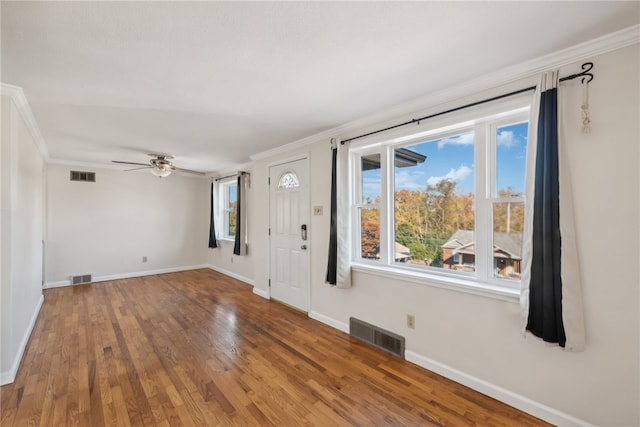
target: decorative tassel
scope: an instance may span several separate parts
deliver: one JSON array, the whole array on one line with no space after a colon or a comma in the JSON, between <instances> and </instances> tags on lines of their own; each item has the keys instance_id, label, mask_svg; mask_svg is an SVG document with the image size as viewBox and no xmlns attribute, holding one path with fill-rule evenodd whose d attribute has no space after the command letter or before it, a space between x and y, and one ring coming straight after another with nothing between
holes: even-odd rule
<instances>
[{"instance_id":1,"label":"decorative tassel","mask_svg":"<svg viewBox=\"0 0 640 427\"><path fill-rule=\"evenodd\" d=\"M589 115L590 114L589 109L589 85L590 84L586 83L582 85L584 86L583 93L583 104L581 105L582 115L582 133L591 133L591 127L590 125L591 121Z\"/></svg>"}]
</instances>

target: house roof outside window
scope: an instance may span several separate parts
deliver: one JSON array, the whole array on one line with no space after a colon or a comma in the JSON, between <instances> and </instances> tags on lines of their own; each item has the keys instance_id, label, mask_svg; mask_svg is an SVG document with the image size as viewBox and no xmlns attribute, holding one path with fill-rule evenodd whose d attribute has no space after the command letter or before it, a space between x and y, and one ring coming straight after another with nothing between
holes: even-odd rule
<instances>
[{"instance_id":1,"label":"house roof outside window","mask_svg":"<svg viewBox=\"0 0 640 427\"><path fill-rule=\"evenodd\" d=\"M495 257L500 257L520 260L522 253L522 233L504 233L499 232L494 234L494 243L493 248ZM457 230L450 238L447 242L442 245L442 249L450 249L460 253L474 254L474 232L471 230Z\"/></svg>"}]
</instances>

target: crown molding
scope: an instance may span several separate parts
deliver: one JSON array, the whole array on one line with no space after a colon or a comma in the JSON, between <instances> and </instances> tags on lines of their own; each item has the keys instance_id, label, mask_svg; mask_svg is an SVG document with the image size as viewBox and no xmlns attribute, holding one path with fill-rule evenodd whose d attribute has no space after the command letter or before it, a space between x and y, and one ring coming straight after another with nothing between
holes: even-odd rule
<instances>
[{"instance_id":1,"label":"crown molding","mask_svg":"<svg viewBox=\"0 0 640 427\"><path fill-rule=\"evenodd\" d=\"M29 130L34 141L46 162L49 161L49 155L47 146L34 117L22 88L20 87L0 82L0 93L1 95L10 97L16 106Z\"/></svg>"},{"instance_id":2,"label":"crown molding","mask_svg":"<svg viewBox=\"0 0 640 427\"><path fill-rule=\"evenodd\" d=\"M122 166L120 165L108 163L98 163L87 161L83 161L73 160L54 158L50 158L47 163L56 165L76 167L80 167L94 169L121 170L122 170ZM137 172L136 170L131 172Z\"/></svg>"},{"instance_id":3,"label":"crown molding","mask_svg":"<svg viewBox=\"0 0 640 427\"><path fill-rule=\"evenodd\" d=\"M287 153L294 149L299 149L303 147L314 143L325 138L328 142L333 137L344 132L352 130L349 123L345 125L340 126L324 131L320 132L274 148L269 150L263 151L250 156L251 161L260 160Z\"/></svg>"},{"instance_id":4,"label":"crown molding","mask_svg":"<svg viewBox=\"0 0 640 427\"><path fill-rule=\"evenodd\" d=\"M530 78L542 72L568 65L586 59L635 44L640 43L640 25L635 25L619 31L528 61L449 87L442 90L421 96L412 100L377 112L367 116L339 126L250 156L253 161L260 160L282 154L322 140L329 140L334 137L344 136L347 132L354 132L390 120L448 102L511 83Z\"/></svg>"},{"instance_id":5,"label":"crown molding","mask_svg":"<svg viewBox=\"0 0 640 427\"><path fill-rule=\"evenodd\" d=\"M640 43L640 25L635 25L625 29L549 54L543 56L532 60L509 67L479 79L478 82L486 80L485 84L495 82L493 86L505 84L530 77L549 70L566 66L581 61L586 60L599 55L635 44Z\"/></svg>"}]
</instances>

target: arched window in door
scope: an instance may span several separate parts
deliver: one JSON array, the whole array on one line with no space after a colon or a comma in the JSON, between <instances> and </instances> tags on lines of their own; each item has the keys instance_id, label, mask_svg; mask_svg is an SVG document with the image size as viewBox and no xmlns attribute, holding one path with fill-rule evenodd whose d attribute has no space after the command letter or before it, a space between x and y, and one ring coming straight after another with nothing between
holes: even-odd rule
<instances>
[{"instance_id":1,"label":"arched window in door","mask_svg":"<svg viewBox=\"0 0 640 427\"><path fill-rule=\"evenodd\" d=\"M294 188L299 187L299 182L298 178L296 174L292 172L285 172L280 178L278 184L278 188Z\"/></svg>"}]
</instances>

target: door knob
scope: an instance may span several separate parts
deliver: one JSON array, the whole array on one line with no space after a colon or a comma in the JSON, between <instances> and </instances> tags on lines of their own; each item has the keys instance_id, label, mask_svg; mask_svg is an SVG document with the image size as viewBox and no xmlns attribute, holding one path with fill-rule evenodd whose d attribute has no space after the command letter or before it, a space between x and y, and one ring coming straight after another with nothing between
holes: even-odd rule
<instances>
[{"instance_id":1,"label":"door knob","mask_svg":"<svg viewBox=\"0 0 640 427\"><path fill-rule=\"evenodd\" d=\"M302 250L306 250L307 248L307 246L303 244L301 247Z\"/></svg>"}]
</instances>

